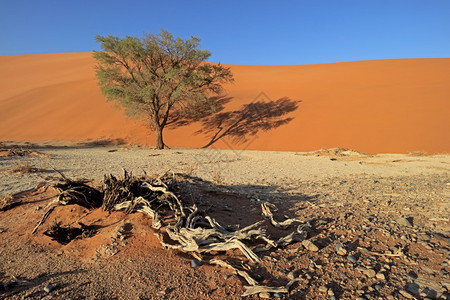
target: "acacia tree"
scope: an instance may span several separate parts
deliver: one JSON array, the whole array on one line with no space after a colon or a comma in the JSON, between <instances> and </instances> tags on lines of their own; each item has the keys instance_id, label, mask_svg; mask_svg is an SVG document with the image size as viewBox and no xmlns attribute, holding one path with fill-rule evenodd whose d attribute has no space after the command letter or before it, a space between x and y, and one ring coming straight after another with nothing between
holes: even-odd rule
<instances>
[{"instance_id":1,"label":"acacia tree","mask_svg":"<svg viewBox=\"0 0 450 300\"><path fill-rule=\"evenodd\" d=\"M211 54L208 50L202 50L199 44L201 40L197 37L192 37L188 39L176 38L169 32L162 30L159 34L146 34L141 38L127 36L123 38L112 36L97 36L96 41L100 43L103 51L94 51L94 57L97 61L96 73L101 90L108 100L118 101L125 109L127 115L140 117L146 119L156 135L156 149L163 149L165 145L163 138L163 131L167 126L181 124L188 120L195 121L209 113L213 113L222 107L219 96L222 91L222 84L233 81L233 75L229 69L219 64L206 63Z\"/></svg>"}]
</instances>

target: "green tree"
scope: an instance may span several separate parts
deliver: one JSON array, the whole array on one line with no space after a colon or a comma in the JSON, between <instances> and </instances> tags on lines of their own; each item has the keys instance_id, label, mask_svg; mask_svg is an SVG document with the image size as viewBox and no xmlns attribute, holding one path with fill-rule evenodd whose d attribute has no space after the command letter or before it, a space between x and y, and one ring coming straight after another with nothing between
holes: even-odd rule
<instances>
[{"instance_id":1,"label":"green tree","mask_svg":"<svg viewBox=\"0 0 450 300\"><path fill-rule=\"evenodd\" d=\"M108 100L118 101L124 108L128 115L146 119L156 135L156 148L162 150L165 146L163 135L163 129L170 125L176 126L184 124L188 121L196 121L205 116L213 113L221 108L221 100L222 84L233 81L233 76L230 69L218 64L206 63L211 54L208 50L202 50L199 44L201 40L197 37L192 37L188 39L176 38L169 32L162 30L159 34L146 34L141 38L127 36L123 38L112 36L97 36L95 40L101 44L102 51L94 51L94 57L97 61L96 73L101 90Z\"/></svg>"}]
</instances>

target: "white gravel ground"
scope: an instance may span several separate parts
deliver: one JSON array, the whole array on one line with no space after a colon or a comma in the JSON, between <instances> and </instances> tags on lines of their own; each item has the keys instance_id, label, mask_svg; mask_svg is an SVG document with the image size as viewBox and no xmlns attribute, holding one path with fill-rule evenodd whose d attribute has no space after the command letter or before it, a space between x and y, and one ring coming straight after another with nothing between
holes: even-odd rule
<instances>
[{"instance_id":1,"label":"white gravel ground","mask_svg":"<svg viewBox=\"0 0 450 300\"><path fill-rule=\"evenodd\" d=\"M44 154L49 157L0 157L0 194L13 194L34 188L37 184L57 175L51 168L57 169L72 178L102 179L104 174L111 173L115 175L121 175L125 169L136 174L161 174L167 171L186 173L206 180L225 185L267 185L288 186L300 181L309 181L347 177L364 177L373 176L382 177L439 174L448 174L450 170L450 155L416 156L393 154L365 155L351 151L340 151L335 155L297 152L249 151L209 149L178 149L158 150L139 148L125 148L121 146L89 146L77 145L65 146L33 145L28 148ZM25 174L12 173L11 169L22 163L27 163L45 171Z\"/></svg>"}]
</instances>

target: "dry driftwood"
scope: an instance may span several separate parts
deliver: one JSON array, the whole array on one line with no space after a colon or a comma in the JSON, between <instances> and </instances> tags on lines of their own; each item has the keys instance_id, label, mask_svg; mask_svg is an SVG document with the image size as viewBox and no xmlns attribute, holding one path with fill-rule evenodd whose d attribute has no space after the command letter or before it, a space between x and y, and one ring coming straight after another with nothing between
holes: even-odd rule
<instances>
[{"instance_id":1,"label":"dry driftwood","mask_svg":"<svg viewBox=\"0 0 450 300\"><path fill-rule=\"evenodd\" d=\"M357 247L361 252L366 253L372 255L380 256L397 257L401 257L405 256L405 255L403 251L405 250L402 248L397 249L394 253L381 253L370 251L365 248L361 247Z\"/></svg>"},{"instance_id":2,"label":"dry driftwood","mask_svg":"<svg viewBox=\"0 0 450 300\"><path fill-rule=\"evenodd\" d=\"M34 234L37 230L46 220L53 210L57 207L63 205L73 204L77 204L83 207L90 209L94 209L99 207L102 205L103 197L103 193L100 191L86 184L86 181L83 180L75 181L68 178L62 173L57 170L54 171L58 172L62 177L63 181L52 186L55 190L59 192L58 196L46 206L47 209L42 218L33 230L32 233Z\"/></svg>"},{"instance_id":3,"label":"dry driftwood","mask_svg":"<svg viewBox=\"0 0 450 300\"><path fill-rule=\"evenodd\" d=\"M60 173L64 180L61 184L55 185L54 188L59 191L59 195L48 205L48 209L34 231L44 222L57 205L78 204L90 209L101 207L106 211L123 211L127 213L142 212L152 218L153 222L152 227L159 230L165 227L166 234L174 243L165 243L160 232L157 235L161 243L165 248L177 249L189 253L196 257L200 257L200 254L238 249L252 262L260 262L260 258L254 253L258 251L266 251L272 248L282 247L306 239L306 230L309 224L304 224L297 226L296 230L281 238L274 240L267 236L265 228L261 226L263 221L257 222L241 229L237 228L232 229L226 228L210 216L198 209L196 205L186 206L172 189L173 181L163 175L155 179L142 177L136 177L124 170L124 176L120 179L110 175L104 177L103 185L101 190L94 189L83 182L70 180ZM245 286L246 291L243 296L264 292L279 293L286 293L295 280L284 287L277 287L261 286L245 271L219 260L210 260L210 263L233 269L235 273L245 279L249 286ZM274 227L285 229L295 222L302 223L296 219L290 219L280 222L275 220L268 203L263 203L261 207L263 216L267 218ZM247 243L259 242L266 246L252 250Z\"/></svg>"},{"instance_id":4,"label":"dry driftwood","mask_svg":"<svg viewBox=\"0 0 450 300\"><path fill-rule=\"evenodd\" d=\"M270 209L267 203L262 203L261 206L263 216L264 216L269 219L272 225L277 228L285 229L293 223L296 222L302 222L294 218L285 220L285 221L280 222L275 220L273 214Z\"/></svg>"},{"instance_id":5,"label":"dry driftwood","mask_svg":"<svg viewBox=\"0 0 450 300\"><path fill-rule=\"evenodd\" d=\"M214 259L209 260L209 264L217 265L226 268L233 269L234 273L240 276L245 279L249 286L244 286L245 291L242 295L242 297L258 294L263 292L274 293L288 293L290 288L293 284L302 278L297 278L293 279L287 283L285 287L272 287L263 285L259 285L257 281L250 276L247 272L243 270L239 270L238 268L233 266L229 263L222 260Z\"/></svg>"},{"instance_id":6,"label":"dry driftwood","mask_svg":"<svg viewBox=\"0 0 450 300\"><path fill-rule=\"evenodd\" d=\"M240 270L228 263L224 261L217 259L212 259L208 262L211 264L216 265L227 268L232 269L235 273L236 274L244 278L247 282L249 284L252 286L255 286L259 283L254 279L246 272L242 270Z\"/></svg>"},{"instance_id":7,"label":"dry driftwood","mask_svg":"<svg viewBox=\"0 0 450 300\"><path fill-rule=\"evenodd\" d=\"M245 291L241 296L243 297L261 293L263 292L276 293L287 293L290 291L285 287L277 287L261 286L257 285L255 286L244 286Z\"/></svg>"}]
</instances>

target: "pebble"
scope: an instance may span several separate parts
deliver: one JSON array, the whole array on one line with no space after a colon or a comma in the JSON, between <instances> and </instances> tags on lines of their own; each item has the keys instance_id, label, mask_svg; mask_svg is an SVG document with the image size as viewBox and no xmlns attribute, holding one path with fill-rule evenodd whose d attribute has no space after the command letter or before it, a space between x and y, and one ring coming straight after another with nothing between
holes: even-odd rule
<instances>
[{"instance_id":1,"label":"pebble","mask_svg":"<svg viewBox=\"0 0 450 300\"><path fill-rule=\"evenodd\" d=\"M320 292L325 293L327 292L328 288L324 286L320 286L318 289Z\"/></svg>"},{"instance_id":2,"label":"pebble","mask_svg":"<svg viewBox=\"0 0 450 300\"><path fill-rule=\"evenodd\" d=\"M281 298L285 295L283 293L279 292L276 293L275 292L273 296L277 298Z\"/></svg>"},{"instance_id":3,"label":"pebble","mask_svg":"<svg viewBox=\"0 0 450 300\"><path fill-rule=\"evenodd\" d=\"M344 248L343 244L339 243L336 246L336 251L338 255L343 256L347 254L347 250Z\"/></svg>"},{"instance_id":4,"label":"pebble","mask_svg":"<svg viewBox=\"0 0 450 300\"><path fill-rule=\"evenodd\" d=\"M263 299L269 299L271 298L270 293L266 292L261 292L260 294L259 292L259 297Z\"/></svg>"},{"instance_id":5,"label":"pebble","mask_svg":"<svg viewBox=\"0 0 450 300\"><path fill-rule=\"evenodd\" d=\"M202 262L194 259L191 261L191 266L192 268L196 268L202 265Z\"/></svg>"},{"instance_id":6,"label":"pebble","mask_svg":"<svg viewBox=\"0 0 450 300\"><path fill-rule=\"evenodd\" d=\"M347 258L347 260L352 261L350 262L356 263L357 259L353 256L352 255L348 255Z\"/></svg>"},{"instance_id":7,"label":"pebble","mask_svg":"<svg viewBox=\"0 0 450 300\"><path fill-rule=\"evenodd\" d=\"M313 252L317 252L319 250L317 246L315 244L308 240L304 240L303 242L302 240L302 244L305 248L306 249Z\"/></svg>"},{"instance_id":8,"label":"pebble","mask_svg":"<svg viewBox=\"0 0 450 300\"><path fill-rule=\"evenodd\" d=\"M384 281L385 279L385 275L382 273L377 273L376 276L377 279Z\"/></svg>"},{"instance_id":9,"label":"pebble","mask_svg":"<svg viewBox=\"0 0 450 300\"><path fill-rule=\"evenodd\" d=\"M381 291L382 286L380 285L376 285L374 286L375 290L379 291L380 289Z\"/></svg>"},{"instance_id":10,"label":"pebble","mask_svg":"<svg viewBox=\"0 0 450 300\"><path fill-rule=\"evenodd\" d=\"M419 277L418 276L415 272L411 271L406 275L406 276L412 280L414 281L415 280Z\"/></svg>"},{"instance_id":11,"label":"pebble","mask_svg":"<svg viewBox=\"0 0 450 300\"><path fill-rule=\"evenodd\" d=\"M408 299L412 299L415 297L412 295L408 292L404 290L400 290L399 293L403 296Z\"/></svg>"},{"instance_id":12,"label":"pebble","mask_svg":"<svg viewBox=\"0 0 450 300\"><path fill-rule=\"evenodd\" d=\"M44 287L44 291L47 293L49 293L53 291L53 290L57 287L52 285L48 285Z\"/></svg>"},{"instance_id":13,"label":"pebble","mask_svg":"<svg viewBox=\"0 0 450 300\"><path fill-rule=\"evenodd\" d=\"M367 276L367 277L372 278L376 276L376 274L375 270L371 269L367 269L362 272Z\"/></svg>"},{"instance_id":14,"label":"pebble","mask_svg":"<svg viewBox=\"0 0 450 300\"><path fill-rule=\"evenodd\" d=\"M412 217L404 218L405 217L401 217L397 219L396 222L400 225L411 227L413 226L413 219Z\"/></svg>"},{"instance_id":15,"label":"pebble","mask_svg":"<svg viewBox=\"0 0 450 300\"><path fill-rule=\"evenodd\" d=\"M292 271L287 274L288 279L292 280L296 278L295 277L294 271L293 273Z\"/></svg>"}]
</instances>

